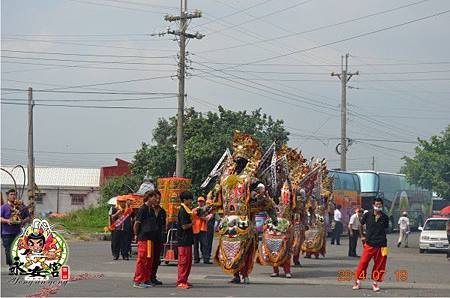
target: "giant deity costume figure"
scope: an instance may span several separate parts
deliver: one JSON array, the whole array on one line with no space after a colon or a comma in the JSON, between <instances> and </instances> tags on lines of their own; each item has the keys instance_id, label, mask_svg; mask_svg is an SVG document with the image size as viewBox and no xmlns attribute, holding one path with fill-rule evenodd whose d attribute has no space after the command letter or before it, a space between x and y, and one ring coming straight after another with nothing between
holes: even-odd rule
<instances>
[{"instance_id":1,"label":"giant deity costume figure","mask_svg":"<svg viewBox=\"0 0 450 298\"><path fill-rule=\"evenodd\" d=\"M207 184L210 178L219 175L219 180L213 190L214 206L223 210L223 218L219 226L219 241L217 250L214 259L221 267L223 271L234 275L232 282L237 283L241 283L241 275L245 283L249 283L249 275L253 269L255 254L257 246L257 238L255 228L254 213L264 211L273 208L271 200L266 199L256 202L252 202L251 191L250 186L258 181L257 176L258 167L261 157L261 150L257 142L251 135L235 132L233 139L233 153L231 156L227 151L213 170L203 186Z\"/></svg>"},{"instance_id":2,"label":"giant deity costume figure","mask_svg":"<svg viewBox=\"0 0 450 298\"><path fill-rule=\"evenodd\" d=\"M301 252L306 253L306 257L313 255L318 259L319 255L325 256L326 250L326 221L328 214L328 210L333 207L332 198L332 182L328 176L327 165L326 160L314 162L310 167L311 169L301 183L305 189L307 198L306 208L307 212L307 219L309 228L305 233L305 239L301 247Z\"/></svg>"},{"instance_id":3,"label":"giant deity costume figure","mask_svg":"<svg viewBox=\"0 0 450 298\"><path fill-rule=\"evenodd\" d=\"M290 264L291 250L294 236L293 231L293 212L294 204L291 183L289 175L289 167L286 155L289 149L284 144L279 151L275 154L275 150L273 146L273 155L271 165L265 172L272 172L268 175L262 175L269 187L269 193L274 197L277 220L276 226L271 218L267 219L264 225L261 244L259 247L257 260L262 265L271 265L274 269L274 276L278 276L278 267L283 266L287 277L290 277Z\"/></svg>"}]
</instances>

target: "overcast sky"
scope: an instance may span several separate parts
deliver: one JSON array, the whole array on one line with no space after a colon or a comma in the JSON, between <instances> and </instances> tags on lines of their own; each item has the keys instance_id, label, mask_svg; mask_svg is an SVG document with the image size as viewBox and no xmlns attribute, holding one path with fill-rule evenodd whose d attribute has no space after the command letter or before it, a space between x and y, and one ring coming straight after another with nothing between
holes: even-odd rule
<instances>
[{"instance_id":1,"label":"overcast sky","mask_svg":"<svg viewBox=\"0 0 450 298\"><path fill-rule=\"evenodd\" d=\"M204 17L192 20L188 31L206 34L205 38L188 42L189 75L186 85L187 105L203 111L215 110L219 104L230 110L252 110L261 107L262 111L284 121L291 134L289 146L301 148L306 156L327 157L331 168L339 167L339 156L334 152L340 136L340 80L329 73L340 71L341 54L350 53L349 70L361 73L350 80L348 91L348 137L354 140L348 152L348 169L369 169L374 155L377 170L397 172L403 164L401 157L413 153L417 137L425 138L441 132L450 122L450 2L446 0L410 1L386 0L294 0L241 0L197 1L188 2L188 10L200 9ZM114 164L115 156L132 161L133 153L143 142L150 142L157 118L175 115L177 82L172 76L176 74L177 44L171 36L150 36L178 26L164 21L164 14L179 14L179 1L109 0L6 0L1 2L2 48L1 76L2 90L1 121L1 165L26 164L27 124L27 107L23 105L27 97L26 91L7 90L3 88L49 90L59 92L35 92L36 107L34 117L36 165L80 167L97 167ZM169 109L94 109L53 106L57 104L159 108ZM131 94L99 94L118 91Z\"/></svg>"}]
</instances>

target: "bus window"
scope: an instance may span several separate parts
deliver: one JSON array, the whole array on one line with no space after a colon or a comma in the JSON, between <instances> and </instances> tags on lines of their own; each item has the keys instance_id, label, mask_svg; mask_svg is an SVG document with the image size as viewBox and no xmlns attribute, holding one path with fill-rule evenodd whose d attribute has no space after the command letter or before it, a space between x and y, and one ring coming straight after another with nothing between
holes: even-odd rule
<instances>
[{"instance_id":1,"label":"bus window","mask_svg":"<svg viewBox=\"0 0 450 298\"><path fill-rule=\"evenodd\" d=\"M342 189L341 182L341 181L338 174L334 173L333 174L333 190L340 190Z\"/></svg>"},{"instance_id":2,"label":"bus window","mask_svg":"<svg viewBox=\"0 0 450 298\"><path fill-rule=\"evenodd\" d=\"M363 193L374 193L378 192L379 188L379 179L377 174L376 173L368 172L359 172L355 174L357 174L359 178L360 186L360 191Z\"/></svg>"}]
</instances>

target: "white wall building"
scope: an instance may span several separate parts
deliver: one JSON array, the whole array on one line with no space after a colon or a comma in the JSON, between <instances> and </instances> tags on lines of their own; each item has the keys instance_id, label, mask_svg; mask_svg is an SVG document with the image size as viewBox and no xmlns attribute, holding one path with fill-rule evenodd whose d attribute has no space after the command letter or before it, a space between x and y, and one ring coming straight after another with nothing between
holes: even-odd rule
<instances>
[{"instance_id":1,"label":"white wall building","mask_svg":"<svg viewBox=\"0 0 450 298\"><path fill-rule=\"evenodd\" d=\"M51 211L54 213L65 213L87 207L97 205L100 198L100 169L70 168L35 167L35 182L38 187L39 192L36 198L36 214ZM12 173L17 183L18 193L22 187L25 179L25 189L23 195L24 202L28 205L27 190L27 177L23 177L21 169L17 169ZM14 187L14 183L9 175L1 170L1 192L6 203L6 191ZM13 167L4 165L4 169L10 172Z\"/></svg>"}]
</instances>

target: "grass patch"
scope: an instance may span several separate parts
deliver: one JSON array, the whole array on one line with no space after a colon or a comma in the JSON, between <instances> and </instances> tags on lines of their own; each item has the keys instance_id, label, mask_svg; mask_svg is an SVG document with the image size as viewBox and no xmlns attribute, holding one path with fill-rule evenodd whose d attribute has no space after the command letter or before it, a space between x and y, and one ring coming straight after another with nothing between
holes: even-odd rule
<instances>
[{"instance_id":1,"label":"grass patch","mask_svg":"<svg viewBox=\"0 0 450 298\"><path fill-rule=\"evenodd\" d=\"M59 218L50 218L49 221L53 224L57 225L61 225L63 229L71 233L76 233L81 234L88 233L103 232L105 227L108 223L108 206L101 206L97 207L82 209L71 212L64 216Z\"/></svg>"}]
</instances>

